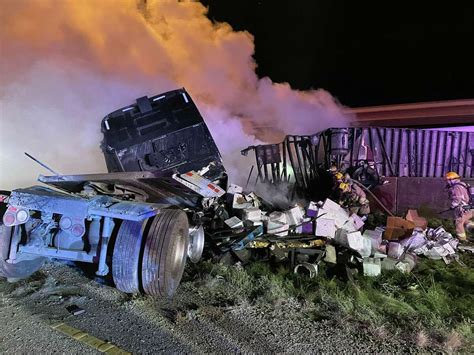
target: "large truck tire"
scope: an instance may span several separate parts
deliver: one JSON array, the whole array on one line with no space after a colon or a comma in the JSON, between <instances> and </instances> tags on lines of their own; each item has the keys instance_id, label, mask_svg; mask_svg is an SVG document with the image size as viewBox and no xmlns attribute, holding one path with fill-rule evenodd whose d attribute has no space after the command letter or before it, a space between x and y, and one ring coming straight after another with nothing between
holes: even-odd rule
<instances>
[{"instance_id":1,"label":"large truck tire","mask_svg":"<svg viewBox=\"0 0 474 355\"><path fill-rule=\"evenodd\" d=\"M27 260L12 264L5 262L9 257L10 249L10 245L14 230L14 228L0 224L0 276L6 278L11 281L26 278L41 268L46 259L43 257L37 257L31 260Z\"/></svg>"},{"instance_id":2,"label":"large truck tire","mask_svg":"<svg viewBox=\"0 0 474 355\"><path fill-rule=\"evenodd\" d=\"M189 239L189 225L187 217L183 211L177 210L163 210L154 218L150 226L144 245L142 265L142 284L144 292L149 295L153 296L170 298L174 295L183 275L187 254Z\"/></svg>"},{"instance_id":3,"label":"large truck tire","mask_svg":"<svg viewBox=\"0 0 474 355\"><path fill-rule=\"evenodd\" d=\"M113 250L112 261L112 271L113 279L117 288L121 291L127 293L137 293L140 291L139 286L139 275L140 253L143 239L143 235L147 220L142 222L128 221L123 221L119 229Z\"/></svg>"}]
</instances>

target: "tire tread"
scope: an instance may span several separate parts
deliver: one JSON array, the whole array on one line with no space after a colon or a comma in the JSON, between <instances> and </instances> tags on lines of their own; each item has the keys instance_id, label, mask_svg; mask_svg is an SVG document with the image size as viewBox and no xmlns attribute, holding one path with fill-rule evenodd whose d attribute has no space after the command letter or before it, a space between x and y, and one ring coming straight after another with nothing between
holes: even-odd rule
<instances>
[{"instance_id":1,"label":"tire tread","mask_svg":"<svg viewBox=\"0 0 474 355\"><path fill-rule=\"evenodd\" d=\"M123 221L118 232L114 247L112 258L112 275L117 289L125 293L137 293L140 291L139 286L139 271L140 253L143 240L143 234L146 221L142 222L128 221Z\"/></svg>"},{"instance_id":2,"label":"tire tread","mask_svg":"<svg viewBox=\"0 0 474 355\"><path fill-rule=\"evenodd\" d=\"M186 258L188 238L187 233L189 228L187 218L185 213L179 210L164 210L156 216L155 216L144 244L142 276L142 281L144 292L152 296L165 297L170 297L174 294L176 287L170 282L179 283L183 271ZM171 247L180 242L185 244L182 257L182 265L178 273L178 277L174 280L169 267L167 268L169 258L175 256L170 254ZM183 240L173 240L174 233L182 229L187 232L178 235Z\"/></svg>"}]
</instances>

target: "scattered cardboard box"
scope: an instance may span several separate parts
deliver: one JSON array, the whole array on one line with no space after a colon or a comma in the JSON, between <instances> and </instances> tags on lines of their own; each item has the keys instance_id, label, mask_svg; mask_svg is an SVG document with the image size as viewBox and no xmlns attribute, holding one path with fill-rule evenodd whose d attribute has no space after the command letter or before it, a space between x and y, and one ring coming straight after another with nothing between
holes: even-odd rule
<instances>
[{"instance_id":1,"label":"scattered cardboard box","mask_svg":"<svg viewBox=\"0 0 474 355\"><path fill-rule=\"evenodd\" d=\"M340 244L353 250L358 251L362 250L364 247L364 242L361 234L359 231L353 232L347 232L346 230L342 229L338 229L336 232L336 236L335 240Z\"/></svg>"},{"instance_id":2,"label":"scattered cardboard box","mask_svg":"<svg viewBox=\"0 0 474 355\"><path fill-rule=\"evenodd\" d=\"M313 234L314 232L314 225L313 220L312 222L310 218L305 218L301 227L301 233L304 234Z\"/></svg>"},{"instance_id":3,"label":"scattered cardboard box","mask_svg":"<svg viewBox=\"0 0 474 355\"><path fill-rule=\"evenodd\" d=\"M315 202L311 201L308 207L306 214L309 217L316 217L317 215L318 210L318 206Z\"/></svg>"},{"instance_id":4,"label":"scattered cardboard box","mask_svg":"<svg viewBox=\"0 0 474 355\"><path fill-rule=\"evenodd\" d=\"M337 203L328 198L327 198L324 202L322 206L323 209L328 211L332 211L336 212L340 210L341 208L341 206Z\"/></svg>"},{"instance_id":5,"label":"scattered cardboard box","mask_svg":"<svg viewBox=\"0 0 474 355\"><path fill-rule=\"evenodd\" d=\"M381 259L379 258L367 258L363 260L363 270L364 276L375 277L380 275L382 270L381 263Z\"/></svg>"},{"instance_id":6,"label":"scattered cardboard box","mask_svg":"<svg viewBox=\"0 0 474 355\"><path fill-rule=\"evenodd\" d=\"M362 257L364 258L369 257L372 253L372 244L370 239L363 236L361 236L362 240L363 247L361 249L357 250Z\"/></svg>"},{"instance_id":7,"label":"scattered cardboard box","mask_svg":"<svg viewBox=\"0 0 474 355\"><path fill-rule=\"evenodd\" d=\"M364 225L365 223L361 217L356 214L352 214L350 217L350 219L353 223L356 230L360 230Z\"/></svg>"},{"instance_id":8,"label":"scattered cardboard box","mask_svg":"<svg viewBox=\"0 0 474 355\"><path fill-rule=\"evenodd\" d=\"M323 215L327 218L332 218L335 222L336 228L342 228L346 223L349 219L349 215L340 205L329 199L326 199L322 207L318 209L318 217Z\"/></svg>"},{"instance_id":9,"label":"scattered cardboard box","mask_svg":"<svg viewBox=\"0 0 474 355\"><path fill-rule=\"evenodd\" d=\"M267 232L268 234L272 234L281 237L288 236L289 226L287 223L282 223L278 221L275 221L269 220L266 222Z\"/></svg>"},{"instance_id":10,"label":"scattered cardboard box","mask_svg":"<svg viewBox=\"0 0 474 355\"><path fill-rule=\"evenodd\" d=\"M287 223L290 225L297 225L302 223L305 214L304 209L298 206L295 206L295 207L285 212L285 213L287 217Z\"/></svg>"},{"instance_id":11,"label":"scattered cardboard box","mask_svg":"<svg viewBox=\"0 0 474 355\"><path fill-rule=\"evenodd\" d=\"M335 237L336 229L334 220L332 219L321 217L316 220L316 222L315 235L321 237L331 238L331 239Z\"/></svg>"},{"instance_id":12,"label":"scattered cardboard box","mask_svg":"<svg viewBox=\"0 0 474 355\"><path fill-rule=\"evenodd\" d=\"M335 247L332 245L327 245L326 248L324 261L328 263L336 264L337 262L337 255Z\"/></svg>"},{"instance_id":13,"label":"scattered cardboard box","mask_svg":"<svg viewBox=\"0 0 474 355\"><path fill-rule=\"evenodd\" d=\"M413 222L417 228L421 228L422 230L426 230L428 226L428 222L426 218L419 216L417 210L409 209L406 216L406 220Z\"/></svg>"},{"instance_id":14,"label":"scattered cardboard box","mask_svg":"<svg viewBox=\"0 0 474 355\"><path fill-rule=\"evenodd\" d=\"M355 232L359 230L355 227L355 226L352 220L353 219L348 219L341 228L342 229L346 230L348 232Z\"/></svg>"},{"instance_id":15,"label":"scattered cardboard box","mask_svg":"<svg viewBox=\"0 0 474 355\"><path fill-rule=\"evenodd\" d=\"M253 240L262 233L265 225L267 233L280 237L287 237L290 229L298 234L304 234L333 239L337 243L358 253L360 257L342 248L337 255L335 245L326 245L324 260L329 263L362 263L364 276L376 276L386 269L397 269L403 272L410 272L416 266L416 254L435 259L443 259L447 264L456 259L456 248L459 241L441 227L434 229L427 229L426 220L418 215L417 210L409 210L405 219L397 217L388 217L386 228L378 227L374 230L366 230L361 235L364 225L364 219L355 214L351 215L337 203L329 199L322 202L311 202L306 210L298 206L283 212L275 211L261 211L259 197L253 193L244 194L241 186L231 184L227 191L228 202L236 210L233 214L239 216L225 219L225 224L234 229L246 227L254 230L243 239L233 242L232 249L259 248L268 247L275 257L277 249L281 251L281 257L288 258L287 248L294 248L298 249L320 247L325 241L320 239L308 240L298 239L298 237L273 239L266 241ZM210 207L217 202L216 196L204 197L205 205ZM202 182L202 177L196 177L194 173L191 179ZM302 258L299 262L306 261Z\"/></svg>"},{"instance_id":16,"label":"scattered cardboard box","mask_svg":"<svg viewBox=\"0 0 474 355\"><path fill-rule=\"evenodd\" d=\"M295 229L295 233L298 234L307 234L314 235L314 232L313 223L310 218L305 217L301 222Z\"/></svg>"},{"instance_id":17,"label":"scattered cardboard box","mask_svg":"<svg viewBox=\"0 0 474 355\"><path fill-rule=\"evenodd\" d=\"M224 221L224 223L228 226L233 229L240 228L244 227L243 226L243 221L239 219L240 218L234 216Z\"/></svg>"},{"instance_id":18,"label":"scattered cardboard box","mask_svg":"<svg viewBox=\"0 0 474 355\"><path fill-rule=\"evenodd\" d=\"M382 242L383 229L382 229L378 227L374 230L365 230L363 234L364 237L369 239L371 242L372 247L372 251L374 252L378 250Z\"/></svg>"},{"instance_id":19,"label":"scattered cardboard box","mask_svg":"<svg viewBox=\"0 0 474 355\"><path fill-rule=\"evenodd\" d=\"M275 211L271 213L270 213L268 217L269 221L278 222L285 224L288 223L287 216L286 214L282 212Z\"/></svg>"},{"instance_id":20,"label":"scattered cardboard box","mask_svg":"<svg viewBox=\"0 0 474 355\"><path fill-rule=\"evenodd\" d=\"M399 240L411 236L415 227L415 224L402 218L398 217L389 216L387 219L387 224L385 232L383 236L384 240Z\"/></svg>"},{"instance_id":21,"label":"scattered cardboard box","mask_svg":"<svg viewBox=\"0 0 474 355\"><path fill-rule=\"evenodd\" d=\"M261 221L262 217L262 213L260 209L258 208L253 207L251 208L247 208L243 210L243 220L257 221Z\"/></svg>"},{"instance_id":22,"label":"scattered cardboard box","mask_svg":"<svg viewBox=\"0 0 474 355\"><path fill-rule=\"evenodd\" d=\"M357 231L358 232L352 232L347 234L347 243L349 247L350 248L357 251L362 250L364 246L364 242L361 233Z\"/></svg>"},{"instance_id":23,"label":"scattered cardboard box","mask_svg":"<svg viewBox=\"0 0 474 355\"><path fill-rule=\"evenodd\" d=\"M387 253L389 257L394 259L398 259L403 255L404 249L404 248L400 243L396 242L389 242L388 244Z\"/></svg>"}]
</instances>

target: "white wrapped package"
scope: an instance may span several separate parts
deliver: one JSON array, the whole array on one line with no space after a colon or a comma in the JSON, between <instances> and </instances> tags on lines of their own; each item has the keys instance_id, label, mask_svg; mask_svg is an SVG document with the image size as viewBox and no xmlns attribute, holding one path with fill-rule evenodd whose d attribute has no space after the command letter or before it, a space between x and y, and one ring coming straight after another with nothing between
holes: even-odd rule
<instances>
[{"instance_id":1,"label":"white wrapped package","mask_svg":"<svg viewBox=\"0 0 474 355\"><path fill-rule=\"evenodd\" d=\"M307 213L306 213L308 217L316 217L318 209L318 204L312 201L311 201L307 209Z\"/></svg>"},{"instance_id":2,"label":"white wrapped package","mask_svg":"<svg viewBox=\"0 0 474 355\"><path fill-rule=\"evenodd\" d=\"M321 217L316 220L316 224L315 235L321 237L333 238L335 237L336 229L334 220L332 219Z\"/></svg>"},{"instance_id":3,"label":"white wrapped package","mask_svg":"<svg viewBox=\"0 0 474 355\"><path fill-rule=\"evenodd\" d=\"M286 214L282 212L275 211L271 213L270 214L268 217L269 221L278 222L284 224L288 223Z\"/></svg>"},{"instance_id":4,"label":"white wrapped package","mask_svg":"<svg viewBox=\"0 0 474 355\"><path fill-rule=\"evenodd\" d=\"M278 236L283 237L288 235L289 225L285 223L275 222L270 220L266 222L267 228L267 233L269 234L273 234Z\"/></svg>"},{"instance_id":5,"label":"white wrapped package","mask_svg":"<svg viewBox=\"0 0 474 355\"><path fill-rule=\"evenodd\" d=\"M363 268L364 276L375 277L381 274L381 259L379 258L367 258L369 259L364 259L363 264Z\"/></svg>"},{"instance_id":6,"label":"white wrapped package","mask_svg":"<svg viewBox=\"0 0 474 355\"><path fill-rule=\"evenodd\" d=\"M389 242L388 247L388 249L387 253L389 257L395 259L399 259L402 255L404 251L404 248L400 243L396 242Z\"/></svg>"},{"instance_id":7,"label":"white wrapped package","mask_svg":"<svg viewBox=\"0 0 474 355\"><path fill-rule=\"evenodd\" d=\"M342 245L354 250L359 251L363 249L364 247L364 238L362 237L361 233L357 231L355 232L347 232L346 230L342 229L338 229L336 233L336 241Z\"/></svg>"},{"instance_id":8,"label":"white wrapped package","mask_svg":"<svg viewBox=\"0 0 474 355\"><path fill-rule=\"evenodd\" d=\"M363 247L359 250L358 251L360 255L364 258L368 257L371 255L372 251L372 244L370 239L363 236L362 237Z\"/></svg>"},{"instance_id":9,"label":"white wrapped package","mask_svg":"<svg viewBox=\"0 0 474 355\"><path fill-rule=\"evenodd\" d=\"M349 219L348 213L339 205L330 199L326 199L322 207L318 211L317 217L324 215L325 218L329 218L334 219L336 228L342 228L346 224Z\"/></svg>"},{"instance_id":10,"label":"white wrapped package","mask_svg":"<svg viewBox=\"0 0 474 355\"><path fill-rule=\"evenodd\" d=\"M243 227L243 223L239 218L234 216L224 221L224 223L228 226L233 229L235 228L239 228Z\"/></svg>"},{"instance_id":11,"label":"white wrapped package","mask_svg":"<svg viewBox=\"0 0 474 355\"><path fill-rule=\"evenodd\" d=\"M377 230L365 230L363 236L371 241L372 249L373 253L374 252L378 249L381 244L382 240L383 230L379 228L375 229Z\"/></svg>"},{"instance_id":12,"label":"white wrapped package","mask_svg":"<svg viewBox=\"0 0 474 355\"><path fill-rule=\"evenodd\" d=\"M362 250L364 247L364 239L361 234L361 233L357 231L358 232L352 232L347 234L347 240L349 248L358 251Z\"/></svg>"},{"instance_id":13,"label":"white wrapped package","mask_svg":"<svg viewBox=\"0 0 474 355\"><path fill-rule=\"evenodd\" d=\"M330 263L336 264L337 260L337 256L335 247L332 245L327 245L326 248L325 256L324 261Z\"/></svg>"},{"instance_id":14,"label":"white wrapped package","mask_svg":"<svg viewBox=\"0 0 474 355\"><path fill-rule=\"evenodd\" d=\"M303 208L297 206L293 208L285 212L285 213L287 217L287 223L290 225L297 225L302 223L304 218L305 213Z\"/></svg>"},{"instance_id":15,"label":"white wrapped package","mask_svg":"<svg viewBox=\"0 0 474 355\"><path fill-rule=\"evenodd\" d=\"M353 223L356 230L359 230L364 226L365 222L356 214L352 214L350 217L350 219Z\"/></svg>"},{"instance_id":16,"label":"white wrapped package","mask_svg":"<svg viewBox=\"0 0 474 355\"><path fill-rule=\"evenodd\" d=\"M260 209L258 208L252 207L254 208L248 208L243 210L243 218L244 220L257 221L261 221L262 217L262 213Z\"/></svg>"}]
</instances>

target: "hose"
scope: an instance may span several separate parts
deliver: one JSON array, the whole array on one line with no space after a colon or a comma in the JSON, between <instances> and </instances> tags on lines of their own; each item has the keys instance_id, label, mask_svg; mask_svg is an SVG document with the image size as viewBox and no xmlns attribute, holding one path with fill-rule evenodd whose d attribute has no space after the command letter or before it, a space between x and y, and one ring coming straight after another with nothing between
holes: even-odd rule
<instances>
[{"instance_id":1,"label":"hose","mask_svg":"<svg viewBox=\"0 0 474 355\"><path fill-rule=\"evenodd\" d=\"M352 179L352 182L356 183L358 185L370 194L379 205L383 208L386 213L393 217L394 217L394 214L390 212L380 200L376 197L374 193L364 186L363 184L356 180Z\"/></svg>"}]
</instances>

